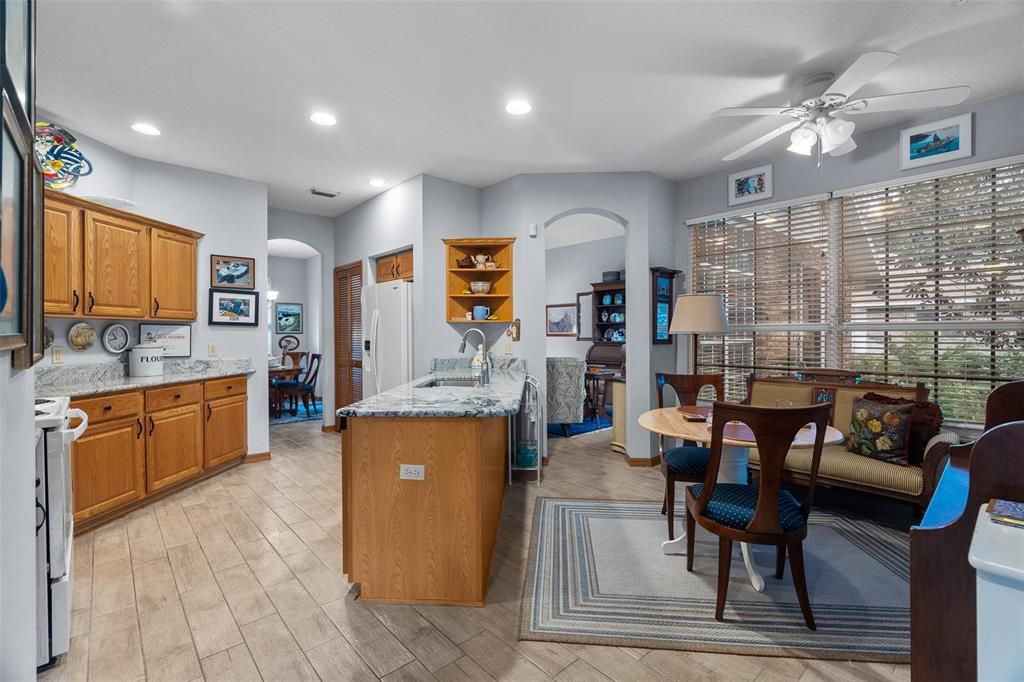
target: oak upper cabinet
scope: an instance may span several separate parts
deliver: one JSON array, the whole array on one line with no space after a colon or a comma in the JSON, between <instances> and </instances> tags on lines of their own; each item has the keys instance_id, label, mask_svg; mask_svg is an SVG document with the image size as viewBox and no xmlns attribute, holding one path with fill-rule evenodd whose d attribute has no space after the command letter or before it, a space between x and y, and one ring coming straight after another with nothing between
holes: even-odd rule
<instances>
[{"instance_id":1,"label":"oak upper cabinet","mask_svg":"<svg viewBox=\"0 0 1024 682\"><path fill-rule=\"evenodd\" d=\"M146 225L87 209L84 213L84 263L85 315L91 317L125 319L149 317L150 266L149 229Z\"/></svg>"},{"instance_id":2,"label":"oak upper cabinet","mask_svg":"<svg viewBox=\"0 0 1024 682\"><path fill-rule=\"evenodd\" d=\"M412 281L414 272L413 259L413 249L408 249L398 253L377 257L376 262L377 283L395 280L403 280Z\"/></svg>"},{"instance_id":3,"label":"oak upper cabinet","mask_svg":"<svg viewBox=\"0 0 1024 682\"><path fill-rule=\"evenodd\" d=\"M247 453L247 400L245 395L234 397L222 398L208 401L205 406L206 468L212 467Z\"/></svg>"},{"instance_id":4,"label":"oak upper cabinet","mask_svg":"<svg viewBox=\"0 0 1024 682\"><path fill-rule=\"evenodd\" d=\"M104 422L94 423L90 413L90 425L84 434L73 443L71 456L72 476L73 517L77 523L143 498L146 494L145 477L145 445L142 416L124 417Z\"/></svg>"},{"instance_id":5,"label":"oak upper cabinet","mask_svg":"<svg viewBox=\"0 0 1024 682\"><path fill-rule=\"evenodd\" d=\"M200 403L157 411L147 415L146 460L147 491L151 493L182 480L193 477L203 471L203 428Z\"/></svg>"},{"instance_id":6,"label":"oak upper cabinet","mask_svg":"<svg viewBox=\"0 0 1024 682\"><path fill-rule=\"evenodd\" d=\"M83 309L82 264L82 210L65 202L47 201L44 208L45 269L44 274L44 314L59 316L80 315Z\"/></svg>"},{"instance_id":7,"label":"oak upper cabinet","mask_svg":"<svg viewBox=\"0 0 1024 682\"><path fill-rule=\"evenodd\" d=\"M197 318L196 271L196 241L187 236L159 228L152 228L150 239L151 260L150 273L151 292L150 317L156 319L192 320Z\"/></svg>"}]
</instances>

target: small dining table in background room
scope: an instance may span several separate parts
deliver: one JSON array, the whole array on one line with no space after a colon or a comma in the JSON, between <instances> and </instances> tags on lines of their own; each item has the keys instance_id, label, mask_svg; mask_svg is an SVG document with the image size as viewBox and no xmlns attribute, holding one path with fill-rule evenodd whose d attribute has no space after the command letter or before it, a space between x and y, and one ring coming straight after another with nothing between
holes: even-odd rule
<instances>
[{"instance_id":1,"label":"small dining table in background room","mask_svg":"<svg viewBox=\"0 0 1024 682\"><path fill-rule=\"evenodd\" d=\"M710 424L706 421L692 421L685 418L683 412L708 412L703 406L683 406L654 409L640 415L638 422L641 427L660 436L699 443L710 447L711 437ZM725 424L721 459L717 481L723 483L748 483L748 473L749 449L756 446L753 433L746 425L738 423ZM740 543L743 560L750 580L755 590L761 593L765 588L765 582L754 566L746 543ZM814 426L810 426L799 431L791 447L806 448L813 447L815 438ZM679 537L662 543L662 551L666 554L685 554L686 542L685 530ZM839 444L845 441L845 437L841 431L829 425L825 435L824 444Z\"/></svg>"},{"instance_id":2,"label":"small dining table in background room","mask_svg":"<svg viewBox=\"0 0 1024 682\"><path fill-rule=\"evenodd\" d=\"M286 366L269 367L268 374L273 403L272 407L275 407L276 417L281 417L281 408L280 404L276 399L273 392L274 388L274 380L278 380L285 381L293 379L297 380L303 370L302 366ZM294 416L297 412L297 407L295 412L290 412Z\"/></svg>"}]
</instances>

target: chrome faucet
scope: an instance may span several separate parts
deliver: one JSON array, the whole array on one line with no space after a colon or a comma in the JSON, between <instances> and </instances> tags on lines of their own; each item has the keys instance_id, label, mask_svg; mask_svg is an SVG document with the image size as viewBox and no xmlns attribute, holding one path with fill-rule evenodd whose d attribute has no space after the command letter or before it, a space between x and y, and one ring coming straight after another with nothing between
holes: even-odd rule
<instances>
[{"instance_id":1,"label":"chrome faucet","mask_svg":"<svg viewBox=\"0 0 1024 682\"><path fill-rule=\"evenodd\" d=\"M465 352L468 335L472 332L476 332L480 337L482 342L480 346L482 350L483 363L481 368L480 385L489 385L490 371L491 366L489 354L487 350L487 342L484 334L479 328L470 328L463 334L459 348L460 353Z\"/></svg>"}]
</instances>

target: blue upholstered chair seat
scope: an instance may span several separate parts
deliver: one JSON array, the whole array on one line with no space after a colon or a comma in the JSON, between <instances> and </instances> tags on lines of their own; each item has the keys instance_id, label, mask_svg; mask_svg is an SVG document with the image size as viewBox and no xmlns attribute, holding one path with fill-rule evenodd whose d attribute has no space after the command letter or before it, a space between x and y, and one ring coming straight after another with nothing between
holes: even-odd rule
<instances>
[{"instance_id":1,"label":"blue upholstered chair seat","mask_svg":"<svg viewBox=\"0 0 1024 682\"><path fill-rule=\"evenodd\" d=\"M301 383L295 380L287 380L285 381L280 381L276 384L277 388L284 389L293 389L300 388L306 391L313 391L313 384Z\"/></svg>"},{"instance_id":2,"label":"blue upholstered chair seat","mask_svg":"<svg viewBox=\"0 0 1024 682\"><path fill-rule=\"evenodd\" d=\"M716 483L710 500L702 515L716 523L739 530L745 529L753 518L758 498L758 486L730 483ZM806 521L800 510L800 505L790 492L780 489L778 500L778 513L780 522L785 531L793 531L805 525ZM703 491L704 484L689 486L695 497L699 498Z\"/></svg>"},{"instance_id":3,"label":"blue upholstered chair seat","mask_svg":"<svg viewBox=\"0 0 1024 682\"><path fill-rule=\"evenodd\" d=\"M663 456L669 471L676 474L701 477L706 473L710 455L710 449L700 446L682 446L667 450Z\"/></svg>"}]
</instances>

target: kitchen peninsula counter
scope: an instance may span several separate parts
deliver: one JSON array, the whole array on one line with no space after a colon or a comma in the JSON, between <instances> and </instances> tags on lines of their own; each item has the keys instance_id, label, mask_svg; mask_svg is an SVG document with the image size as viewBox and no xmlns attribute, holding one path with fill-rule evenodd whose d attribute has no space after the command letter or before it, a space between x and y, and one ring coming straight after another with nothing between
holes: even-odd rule
<instances>
[{"instance_id":1,"label":"kitchen peninsula counter","mask_svg":"<svg viewBox=\"0 0 1024 682\"><path fill-rule=\"evenodd\" d=\"M526 373L515 368L492 370L488 386L429 386L437 380L468 378L466 370L439 371L336 411L342 433L343 568L351 581L360 583L360 598L371 601L483 606L491 560L506 484L511 416L520 410Z\"/></svg>"}]
</instances>

